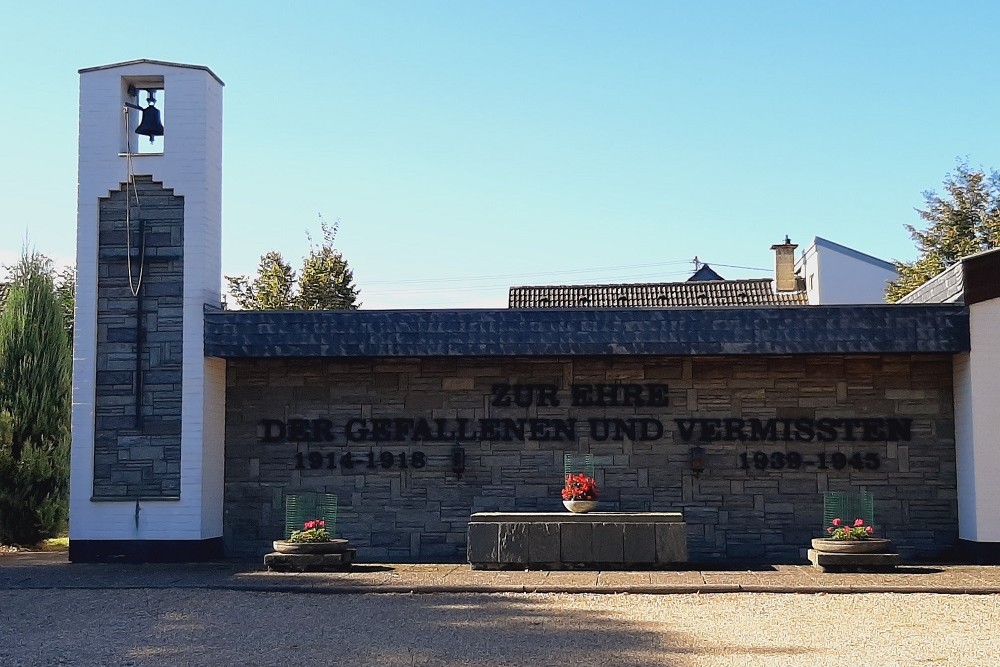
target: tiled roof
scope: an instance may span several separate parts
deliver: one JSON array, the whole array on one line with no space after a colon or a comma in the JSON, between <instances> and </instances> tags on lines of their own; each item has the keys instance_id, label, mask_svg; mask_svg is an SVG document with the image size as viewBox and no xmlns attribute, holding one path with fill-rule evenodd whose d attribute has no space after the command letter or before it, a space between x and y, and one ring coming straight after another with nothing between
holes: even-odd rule
<instances>
[{"instance_id":1,"label":"tiled roof","mask_svg":"<svg viewBox=\"0 0 1000 667\"><path fill-rule=\"evenodd\" d=\"M771 279L746 279L742 280L720 280L665 283L544 286L516 286L509 289L509 308L654 308L677 307L750 306L777 306L808 305L806 291L774 292Z\"/></svg>"}]
</instances>

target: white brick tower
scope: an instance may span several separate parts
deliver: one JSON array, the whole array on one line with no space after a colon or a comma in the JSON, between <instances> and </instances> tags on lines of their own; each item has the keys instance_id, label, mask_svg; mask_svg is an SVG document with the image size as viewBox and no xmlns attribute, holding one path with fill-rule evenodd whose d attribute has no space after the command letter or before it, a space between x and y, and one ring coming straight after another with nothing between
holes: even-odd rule
<instances>
[{"instance_id":1,"label":"white brick tower","mask_svg":"<svg viewBox=\"0 0 1000 667\"><path fill-rule=\"evenodd\" d=\"M222 81L206 67L149 60L137 60L80 70L79 178L77 244L77 284L74 356L70 521L70 558L75 561L115 559L144 560L191 560L221 556L225 362L204 357L203 316L205 305L219 307L221 270ZM164 133L150 149L146 137L134 133L151 91L163 116Z\"/></svg>"}]
</instances>

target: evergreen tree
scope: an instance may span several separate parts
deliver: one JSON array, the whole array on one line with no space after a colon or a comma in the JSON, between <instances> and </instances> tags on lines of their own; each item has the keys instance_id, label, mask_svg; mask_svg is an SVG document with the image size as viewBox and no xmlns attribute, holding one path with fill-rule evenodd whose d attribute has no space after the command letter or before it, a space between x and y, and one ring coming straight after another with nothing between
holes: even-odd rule
<instances>
[{"instance_id":1,"label":"evergreen tree","mask_svg":"<svg viewBox=\"0 0 1000 667\"><path fill-rule=\"evenodd\" d=\"M307 238L310 242L310 252L304 257L301 269L297 274L277 251L270 251L262 255L256 276L226 276L231 294L241 308L251 310L297 310L356 309L361 305L357 302L358 290L353 283L353 274L341 252L335 248L334 243L339 224L329 225L320 219L322 242L317 245L307 233Z\"/></svg>"},{"instance_id":2,"label":"evergreen tree","mask_svg":"<svg viewBox=\"0 0 1000 667\"><path fill-rule=\"evenodd\" d=\"M64 329L66 330L68 339L72 348L75 301L76 277L75 267L66 267L56 275L54 280L55 284L56 294L63 315L64 323Z\"/></svg>"},{"instance_id":3,"label":"evergreen tree","mask_svg":"<svg viewBox=\"0 0 1000 667\"><path fill-rule=\"evenodd\" d=\"M299 291L295 301L296 308L308 310L337 309L357 309L358 290L353 284L353 274L342 254L333 247L339 224L330 225L321 221L323 240L318 246L313 244L310 236L310 252L304 259L299 281Z\"/></svg>"},{"instance_id":4,"label":"evergreen tree","mask_svg":"<svg viewBox=\"0 0 1000 667\"><path fill-rule=\"evenodd\" d=\"M46 274L52 279L60 306L63 313L64 325L68 338L72 343L75 299L76 276L74 267L65 267L61 270L57 271L52 261L43 254L35 253L30 253L23 256L19 263L12 266L3 266L8 274L8 278L11 283L23 282L25 275L30 272ZM3 310L8 283L0 283L0 310Z\"/></svg>"},{"instance_id":5,"label":"evergreen tree","mask_svg":"<svg viewBox=\"0 0 1000 667\"><path fill-rule=\"evenodd\" d=\"M1000 246L1000 176L997 172L971 169L967 163L959 161L953 173L948 174L944 182L945 196L930 191L923 193L927 209L918 209L918 213L928 226L920 230L910 224L906 227L920 252L920 257L912 262L895 262L899 278L887 286L886 297L889 302L897 301L965 256Z\"/></svg>"},{"instance_id":6,"label":"evergreen tree","mask_svg":"<svg viewBox=\"0 0 1000 667\"><path fill-rule=\"evenodd\" d=\"M47 260L35 253L25 254L13 270L4 308L0 316L0 542L30 544L58 533L64 526L67 511L72 355L66 332L64 314Z\"/></svg>"},{"instance_id":7,"label":"evergreen tree","mask_svg":"<svg viewBox=\"0 0 1000 667\"><path fill-rule=\"evenodd\" d=\"M232 294L241 308L249 310L278 310L291 309L293 305L293 290L296 276L291 267L277 251L270 251L261 256L257 274L252 280L246 276L226 276Z\"/></svg>"}]
</instances>

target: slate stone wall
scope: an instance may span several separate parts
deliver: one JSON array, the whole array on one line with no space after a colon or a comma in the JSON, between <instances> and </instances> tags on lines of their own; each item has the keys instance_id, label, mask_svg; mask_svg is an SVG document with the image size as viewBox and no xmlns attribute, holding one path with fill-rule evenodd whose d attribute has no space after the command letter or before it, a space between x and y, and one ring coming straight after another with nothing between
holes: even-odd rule
<instances>
[{"instance_id":1,"label":"slate stone wall","mask_svg":"<svg viewBox=\"0 0 1000 667\"><path fill-rule=\"evenodd\" d=\"M126 227L126 194L125 187L100 200L97 347L94 495L95 499L174 498L180 493L180 457L184 200L148 177L135 178L140 207L136 207L133 193L127 193L131 203L130 224ZM145 262L140 275L138 250L142 244L138 221L141 215L145 231ZM136 340L137 312L141 304L144 332L140 343ZM136 374L136 344L140 346L142 373ZM141 420L136 419L136 393L141 392ZM127 251L129 240L133 251L130 283ZM132 293L138 285L140 298Z\"/></svg>"},{"instance_id":2,"label":"slate stone wall","mask_svg":"<svg viewBox=\"0 0 1000 667\"><path fill-rule=\"evenodd\" d=\"M232 360L228 361L224 538L228 555L258 559L283 532L283 498L286 493L307 490L336 493L341 504L337 533L357 544L359 560L464 562L469 514L481 511L563 511L560 496L564 452L593 453L604 511L683 511L692 560L738 558L801 563L811 538L821 535L823 491L868 491L875 496L876 523L908 559L935 556L958 540L951 355L929 355L817 355L813 356L462 358L345 360L325 359ZM347 442L344 427L350 419L578 418L575 441L464 440L465 469L460 478L452 471L451 442L394 441L387 433L380 442ZM911 418L911 440L871 442L685 442L674 418ZM668 407L571 407L568 398L570 385L585 383L660 383L668 385ZM796 452L809 461L836 453L878 455L878 468L741 467L740 453L752 460L758 450L768 456ZM657 418L666 429L661 440L596 440L584 424L589 418ZM491 386L498 383L549 383L559 385L560 406L498 407L491 405ZM332 441L307 442L312 431L294 434L300 441L264 442L263 419L288 420L329 419ZM691 472L691 445L702 445L706 469L699 477ZM412 465L415 451L426 454L426 466ZM342 465L345 452L352 452L353 468Z\"/></svg>"}]
</instances>

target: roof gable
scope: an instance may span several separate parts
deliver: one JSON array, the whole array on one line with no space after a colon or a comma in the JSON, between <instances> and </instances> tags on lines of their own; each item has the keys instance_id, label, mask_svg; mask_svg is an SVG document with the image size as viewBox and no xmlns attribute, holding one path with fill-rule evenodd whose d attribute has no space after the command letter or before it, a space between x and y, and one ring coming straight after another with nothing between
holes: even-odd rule
<instances>
[{"instance_id":1,"label":"roof gable","mask_svg":"<svg viewBox=\"0 0 1000 667\"><path fill-rule=\"evenodd\" d=\"M712 269L708 264L704 264L689 278L687 282L708 281L723 280L725 279Z\"/></svg>"},{"instance_id":2,"label":"roof gable","mask_svg":"<svg viewBox=\"0 0 1000 667\"><path fill-rule=\"evenodd\" d=\"M153 65L176 68L202 70L206 72L210 75L221 85L225 85L223 81L209 68L206 66L172 62L150 59L135 59L137 60L126 61L104 65L79 69L77 73L82 74L97 71L123 68L135 65Z\"/></svg>"},{"instance_id":3,"label":"roof gable","mask_svg":"<svg viewBox=\"0 0 1000 667\"><path fill-rule=\"evenodd\" d=\"M821 237L816 236L813 241L816 246L825 248L859 261L890 271L896 272L896 267L890 262L875 257L840 244L833 242Z\"/></svg>"}]
</instances>

